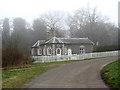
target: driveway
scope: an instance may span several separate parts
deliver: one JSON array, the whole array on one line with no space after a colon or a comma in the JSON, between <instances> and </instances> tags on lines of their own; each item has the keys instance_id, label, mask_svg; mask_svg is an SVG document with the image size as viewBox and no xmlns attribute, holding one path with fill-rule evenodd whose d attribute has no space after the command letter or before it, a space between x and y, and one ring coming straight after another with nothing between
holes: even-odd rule
<instances>
[{"instance_id":1,"label":"driveway","mask_svg":"<svg viewBox=\"0 0 120 90\"><path fill-rule=\"evenodd\" d=\"M26 84L26 88L108 88L104 83L101 78L100 74L100 70L101 70L103 66L118 59L118 57L110 57L106 58L102 58L98 59L90 60L83 61L70 63L61 65L60 67L53 69L41 75L35 79L33 79L30 83Z\"/></svg>"}]
</instances>

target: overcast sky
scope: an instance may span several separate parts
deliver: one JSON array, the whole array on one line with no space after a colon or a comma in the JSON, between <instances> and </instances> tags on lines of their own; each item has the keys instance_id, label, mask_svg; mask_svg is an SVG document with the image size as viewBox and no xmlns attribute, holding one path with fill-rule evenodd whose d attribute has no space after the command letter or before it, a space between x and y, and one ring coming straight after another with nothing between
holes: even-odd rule
<instances>
[{"instance_id":1,"label":"overcast sky","mask_svg":"<svg viewBox=\"0 0 120 90\"><path fill-rule=\"evenodd\" d=\"M86 7L88 3L90 6L91 7L97 7L98 11L100 11L103 15L108 17L110 20L112 22L117 25L118 21L118 1L120 0L0 0L0 19L7 17L9 18L16 17L21 17L25 19L29 22L33 20L35 18L39 17L39 15L49 10L51 11L54 10L64 11L71 12L80 8L85 7Z\"/></svg>"}]
</instances>

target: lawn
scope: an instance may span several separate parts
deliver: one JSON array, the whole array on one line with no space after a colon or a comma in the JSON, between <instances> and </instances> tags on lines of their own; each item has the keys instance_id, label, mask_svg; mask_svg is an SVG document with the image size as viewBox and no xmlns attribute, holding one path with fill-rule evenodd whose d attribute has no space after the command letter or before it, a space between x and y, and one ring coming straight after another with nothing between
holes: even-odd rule
<instances>
[{"instance_id":1,"label":"lawn","mask_svg":"<svg viewBox=\"0 0 120 90\"><path fill-rule=\"evenodd\" d=\"M113 88L120 88L120 60L118 60L116 61L111 63L105 66L102 71L102 77L106 84L109 86Z\"/></svg>"}]
</instances>

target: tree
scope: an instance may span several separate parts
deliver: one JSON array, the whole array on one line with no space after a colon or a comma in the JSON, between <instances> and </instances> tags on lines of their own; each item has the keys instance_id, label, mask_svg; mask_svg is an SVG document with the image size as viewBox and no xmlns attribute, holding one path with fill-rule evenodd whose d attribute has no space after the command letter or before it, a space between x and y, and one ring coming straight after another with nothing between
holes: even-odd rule
<instances>
[{"instance_id":1,"label":"tree","mask_svg":"<svg viewBox=\"0 0 120 90\"><path fill-rule=\"evenodd\" d=\"M5 49L8 43L8 42L10 35L10 30L9 19L7 18L6 17L3 21L3 26L2 37L2 41L3 47L2 45L3 49Z\"/></svg>"},{"instance_id":2,"label":"tree","mask_svg":"<svg viewBox=\"0 0 120 90\"><path fill-rule=\"evenodd\" d=\"M15 40L17 37L18 42L19 40L18 49L23 52L28 52L28 49L27 42L28 44L27 40L28 42L27 35L26 22L24 19L20 18L15 18L13 21L13 30L12 35Z\"/></svg>"},{"instance_id":3,"label":"tree","mask_svg":"<svg viewBox=\"0 0 120 90\"><path fill-rule=\"evenodd\" d=\"M4 49L2 49L2 65L3 67L12 66L20 66L22 65L31 63L33 61L30 56L27 52L25 52L28 46L27 45L28 42L26 40L27 34L25 26L24 20L20 18L14 19L13 26L14 26L14 30L11 36L9 33L10 28L9 25L9 19L7 19L5 18L3 22L3 43ZM24 36L22 35L24 32Z\"/></svg>"},{"instance_id":4,"label":"tree","mask_svg":"<svg viewBox=\"0 0 120 90\"><path fill-rule=\"evenodd\" d=\"M13 33L16 35L21 36L25 36L26 34L26 23L24 19L20 18L15 18L13 21Z\"/></svg>"},{"instance_id":5,"label":"tree","mask_svg":"<svg viewBox=\"0 0 120 90\"><path fill-rule=\"evenodd\" d=\"M37 19L35 19L33 23L33 28L34 32L33 30L34 34L34 42L41 39L42 40L48 39L47 38L47 32L46 31L47 29L45 25L42 21L43 20Z\"/></svg>"},{"instance_id":6,"label":"tree","mask_svg":"<svg viewBox=\"0 0 120 90\"><path fill-rule=\"evenodd\" d=\"M0 64L2 60L1 61L2 51L2 20L0 20ZM0 66L1 68L1 63Z\"/></svg>"},{"instance_id":7,"label":"tree","mask_svg":"<svg viewBox=\"0 0 120 90\"><path fill-rule=\"evenodd\" d=\"M58 11L55 11L53 12L43 13L45 14L41 15L40 19L43 20L43 21L45 24L48 30L47 32L49 32L50 36L50 37L57 36L57 34L60 32L55 30L60 30L64 28L63 22L64 23L63 17L63 13ZM57 33L56 34L56 32L57 32ZM60 34L59 33L59 35L60 35Z\"/></svg>"},{"instance_id":8,"label":"tree","mask_svg":"<svg viewBox=\"0 0 120 90\"><path fill-rule=\"evenodd\" d=\"M71 15L71 20L69 17L70 21L69 24L68 24L70 28L71 36L72 37L76 37L80 38L83 37L87 37L95 43L99 42L99 45L108 45L117 44L115 43L116 41L115 37L117 36L116 34L117 30L115 30L115 27L111 24L109 22L107 17L103 16L98 12L96 8L91 8L87 7L89 8L83 8L75 11L73 15L72 17ZM114 37L114 41L113 39Z\"/></svg>"}]
</instances>

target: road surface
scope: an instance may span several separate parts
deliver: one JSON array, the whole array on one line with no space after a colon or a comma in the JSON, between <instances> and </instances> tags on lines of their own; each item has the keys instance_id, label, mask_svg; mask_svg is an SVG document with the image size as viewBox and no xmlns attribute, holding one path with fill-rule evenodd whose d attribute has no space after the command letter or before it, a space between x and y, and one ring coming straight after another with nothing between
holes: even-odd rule
<instances>
[{"instance_id":1,"label":"road surface","mask_svg":"<svg viewBox=\"0 0 120 90\"><path fill-rule=\"evenodd\" d=\"M108 57L106 58L101 58L92 60L88 60L77 62L70 63L61 65L60 67L53 69L41 75L35 79L33 79L30 83L26 84L26 88L108 88L104 83L102 79L101 80L100 72L103 66L105 66L105 65L118 59L118 57Z\"/></svg>"}]
</instances>

